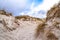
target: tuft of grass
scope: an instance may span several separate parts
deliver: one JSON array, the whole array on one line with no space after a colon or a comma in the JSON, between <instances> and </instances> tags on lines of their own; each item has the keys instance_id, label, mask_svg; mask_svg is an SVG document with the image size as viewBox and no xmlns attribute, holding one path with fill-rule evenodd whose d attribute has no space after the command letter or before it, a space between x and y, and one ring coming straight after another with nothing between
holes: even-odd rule
<instances>
[{"instance_id":1,"label":"tuft of grass","mask_svg":"<svg viewBox=\"0 0 60 40\"><path fill-rule=\"evenodd\" d=\"M38 37L40 33L44 33L45 23L38 25L36 31L36 37Z\"/></svg>"},{"instance_id":2,"label":"tuft of grass","mask_svg":"<svg viewBox=\"0 0 60 40\"><path fill-rule=\"evenodd\" d=\"M12 16L12 13L9 13L4 10L0 10L0 13L1 15Z\"/></svg>"},{"instance_id":3,"label":"tuft of grass","mask_svg":"<svg viewBox=\"0 0 60 40\"><path fill-rule=\"evenodd\" d=\"M50 32L47 36L47 40L58 40L58 39L54 34Z\"/></svg>"}]
</instances>

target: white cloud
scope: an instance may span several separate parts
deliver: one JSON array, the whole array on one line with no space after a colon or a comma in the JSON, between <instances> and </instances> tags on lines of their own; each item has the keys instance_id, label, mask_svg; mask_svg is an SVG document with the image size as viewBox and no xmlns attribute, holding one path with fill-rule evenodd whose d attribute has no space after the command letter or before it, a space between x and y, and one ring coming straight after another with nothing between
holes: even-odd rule
<instances>
[{"instance_id":1,"label":"white cloud","mask_svg":"<svg viewBox=\"0 0 60 40\"><path fill-rule=\"evenodd\" d=\"M40 5L33 9L37 11L42 9L47 11L48 10L55 4L59 2L59 0L44 0L44 2Z\"/></svg>"},{"instance_id":2,"label":"white cloud","mask_svg":"<svg viewBox=\"0 0 60 40\"><path fill-rule=\"evenodd\" d=\"M38 11L43 10L47 12L53 5L59 2L59 0L43 0L45 1L41 4L35 7L34 8L34 4L33 2L30 8L30 11L29 12L25 14L24 12L23 12L19 14L25 15L27 14L28 15L36 17L42 18L46 17L46 14L41 14L43 13L38 14ZM22 13L23 13L24 14L22 14ZM34 15L33 16L33 14L34 14Z\"/></svg>"}]
</instances>

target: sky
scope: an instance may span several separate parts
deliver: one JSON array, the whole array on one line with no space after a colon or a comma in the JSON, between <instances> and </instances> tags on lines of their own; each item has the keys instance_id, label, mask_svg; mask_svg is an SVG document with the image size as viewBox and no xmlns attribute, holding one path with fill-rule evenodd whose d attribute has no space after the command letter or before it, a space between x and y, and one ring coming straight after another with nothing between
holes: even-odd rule
<instances>
[{"instance_id":1,"label":"sky","mask_svg":"<svg viewBox=\"0 0 60 40\"><path fill-rule=\"evenodd\" d=\"M45 18L46 16L47 11L55 4L59 2L59 0L0 0L0 10L5 10L12 13L14 16L25 15L27 15L40 18Z\"/></svg>"}]
</instances>

